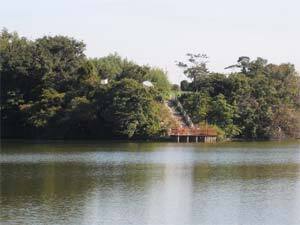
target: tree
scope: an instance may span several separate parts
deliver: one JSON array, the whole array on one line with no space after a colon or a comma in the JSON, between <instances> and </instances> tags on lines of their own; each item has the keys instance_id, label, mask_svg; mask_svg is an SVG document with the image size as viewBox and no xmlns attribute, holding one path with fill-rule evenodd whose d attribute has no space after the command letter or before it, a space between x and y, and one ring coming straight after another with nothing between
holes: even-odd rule
<instances>
[{"instance_id":1,"label":"tree","mask_svg":"<svg viewBox=\"0 0 300 225\"><path fill-rule=\"evenodd\" d=\"M242 73L246 74L248 72L250 65L250 57L246 56L242 56L238 58L237 63L237 64L232 65L225 68L226 69L237 68L241 68Z\"/></svg>"},{"instance_id":2,"label":"tree","mask_svg":"<svg viewBox=\"0 0 300 225\"><path fill-rule=\"evenodd\" d=\"M202 77L208 75L208 71L207 64L208 56L204 54L195 54L187 53L188 61L187 63L183 62L177 62L177 66L183 69L184 74L189 78L193 80L192 81L194 85L194 91L197 91L196 82Z\"/></svg>"},{"instance_id":3,"label":"tree","mask_svg":"<svg viewBox=\"0 0 300 225\"><path fill-rule=\"evenodd\" d=\"M289 106L285 105L280 105L274 109L271 116L272 116L271 121L266 130L267 134L270 138L282 139L288 137L298 137L296 136L300 134L300 125L299 127L300 122L299 111L297 114L297 111L293 108Z\"/></svg>"},{"instance_id":4,"label":"tree","mask_svg":"<svg viewBox=\"0 0 300 225\"><path fill-rule=\"evenodd\" d=\"M209 113L211 101L211 97L206 93L196 92L198 93L188 93L181 95L180 99L179 99L183 106L183 107L191 117L193 124L205 123Z\"/></svg>"},{"instance_id":5,"label":"tree","mask_svg":"<svg viewBox=\"0 0 300 225\"><path fill-rule=\"evenodd\" d=\"M154 85L156 89L160 92L163 97L167 97L169 94L171 89L171 85L168 79L167 74L166 72L158 68L150 68L150 69L147 74L146 74L144 79L147 80L151 81Z\"/></svg>"},{"instance_id":6,"label":"tree","mask_svg":"<svg viewBox=\"0 0 300 225\"><path fill-rule=\"evenodd\" d=\"M125 63L127 63L116 53L112 54L111 54L105 57L99 58L94 58L89 60L94 64L97 74L99 78L104 79L114 80L118 74L119 75L121 73Z\"/></svg>"},{"instance_id":7,"label":"tree","mask_svg":"<svg viewBox=\"0 0 300 225\"><path fill-rule=\"evenodd\" d=\"M111 88L105 97L106 100L104 109L102 112L102 116L113 125L112 127L115 133L119 135L124 135L130 138L134 136L151 136L156 134L160 128L159 120L155 112L156 108L154 99L150 91L146 89L143 85L132 79L124 79L113 84Z\"/></svg>"},{"instance_id":8,"label":"tree","mask_svg":"<svg viewBox=\"0 0 300 225\"><path fill-rule=\"evenodd\" d=\"M34 47L33 43L24 38L20 38L17 33L10 33L5 29L3 29L0 35L0 66L1 88L1 132L7 137L15 136L18 137L31 133L29 129L24 134L26 121L25 115L23 114L20 106L26 103L26 102L35 100L37 95L40 91L36 88L41 82L41 78L35 74L34 61L33 59Z\"/></svg>"},{"instance_id":9,"label":"tree","mask_svg":"<svg viewBox=\"0 0 300 225\"><path fill-rule=\"evenodd\" d=\"M3 29L0 34L1 123L1 137L62 138L111 138L118 135L124 138L152 137L164 134L174 122L171 117L169 111L164 104L164 100L169 94L171 88L166 72L160 69L134 63L115 54L100 58L89 59L84 55L85 44L72 38L63 36L47 36L34 40L29 40ZM227 75L219 73L207 72L207 55L195 54L187 54L188 58L187 63L180 62L176 64L184 69L185 74L193 82L181 81L181 87L185 92L179 98L185 110L190 116L194 123L202 123L206 121L217 126L224 131L227 137L262 138L271 138L294 137L299 134L300 126L299 118L300 106L300 79L293 64L287 63L275 65L260 57L252 61L247 57L240 57L236 65L241 71ZM141 84L145 81L150 81L154 86L148 87ZM104 85L99 81L104 78L109 78L109 83Z\"/></svg>"},{"instance_id":10,"label":"tree","mask_svg":"<svg viewBox=\"0 0 300 225\"><path fill-rule=\"evenodd\" d=\"M219 94L211 101L210 110L208 114L208 122L216 125L224 130L227 137L233 137L239 135L241 131L238 126L234 123L237 118L239 117L237 111L237 107L234 105L229 104L226 100L224 95L220 94Z\"/></svg>"},{"instance_id":11,"label":"tree","mask_svg":"<svg viewBox=\"0 0 300 225\"><path fill-rule=\"evenodd\" d=\"M180 89L183 91L189 91L189 84L187 80L182 80L180 83Z\"/></svg>"},{"instance_id":12,"label":"tree","mask_svg":"<svg viewBox=\"0 0 300 225\"><path fill-rule=\"evenodd\" d=\"M178 84L173 84L172 87L172 91L176 91L176 92L180 91L180 88Z\"/></svg>"},{"instance_id":13,"label":"tree","mask_svg":"<svg viewBox=\"0 0 300 225\"><path fill-rule=\"evenodd\" d=\"M37 49L36 51L38 55L37 55L35 60L39 62L41 68L41 73L43 77L43 85L48 88L52 88L60 92L65 92L73 88L74 83L76 83L79 75L78 71L82 66L85 60L84 49L85 51L85 45L83 42L77 41L74 39L63 36L46 37L47 36L36 40L35 44Z\"/></svg>"}]
</instances>

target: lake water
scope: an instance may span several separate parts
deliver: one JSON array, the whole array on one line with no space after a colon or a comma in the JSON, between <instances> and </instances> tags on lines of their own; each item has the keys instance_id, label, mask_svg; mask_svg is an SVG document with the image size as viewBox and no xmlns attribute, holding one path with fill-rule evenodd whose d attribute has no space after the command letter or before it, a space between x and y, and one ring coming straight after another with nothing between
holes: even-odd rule
<instances>
[{"instance_id":1,"label":"lake water","mask_svg":"<svg viewBox=\"0 0 300 225\"><path fill-rule=\"evenodd\" d=\"M124 224L139 225L147 224L152 225L197 225L201 224L222 225L253 225L262 224L267 225L300 224L300 142L251 142L212 144L158 143L108 143L86 142L10 142L2 142L0 163L1 171L0 224L7 224L97 224L120 225Z\"/></svg>"}]
</instances>

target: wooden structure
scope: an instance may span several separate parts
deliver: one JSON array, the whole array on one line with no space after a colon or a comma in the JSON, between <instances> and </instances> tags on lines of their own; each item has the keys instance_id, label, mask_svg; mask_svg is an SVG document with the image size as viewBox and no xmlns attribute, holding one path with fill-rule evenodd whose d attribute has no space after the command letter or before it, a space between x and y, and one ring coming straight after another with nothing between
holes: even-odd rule
<instances>
[{"instance_id":1,"label":"wooden structure","mask_svg":"<svg viewBox=\"0 0 300 225\"><path fill-rule=\"evenodd\" d=\"M209 143L216 142L217 140L217 133L216 129L211 126L207 124L203 126L195 126L190 118L179 101L175 98L170 100L166 103L166 105L169 109L172 116L177 123L172 125L175 126L169 131L169 135L170 137L178 142L204 142Z\"/></svg>"},{"instance_id":2,"label":"wooden structure","mask_svg":"<svg viewBox=\"0 0 300 225\"><path fill-rule=\"evenodd\" d=\"M179 127L177 128L172 128L169 133L170 137L174 138L178 142L184 141L185 142L204 142L209 143L216 142L217 138L217 133L215 129L211 127Z\"/></svg>"}]
</instances>

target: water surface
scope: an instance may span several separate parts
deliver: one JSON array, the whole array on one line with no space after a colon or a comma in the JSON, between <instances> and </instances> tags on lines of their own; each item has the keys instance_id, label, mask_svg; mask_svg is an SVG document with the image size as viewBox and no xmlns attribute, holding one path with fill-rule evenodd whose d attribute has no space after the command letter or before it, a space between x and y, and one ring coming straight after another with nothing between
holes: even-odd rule
<instances>
[{"instance_id":1,"label":"water surface","mask_svg":"<svg viewBox=\"0 0 300 225\"><path fill-rule=\"evenodd\" d=\"M0 161L1 175L0 218L1 224L105 224L112 225L129 224L138 225L147 224L152 225L213 224L232 225L237 224L271 224L300 224L300 142L253 142L210 144L144 143L128 143L68 142L58 141L54 142L4 141L1 146L1 157Z\"/></svg>"}]
</instances>

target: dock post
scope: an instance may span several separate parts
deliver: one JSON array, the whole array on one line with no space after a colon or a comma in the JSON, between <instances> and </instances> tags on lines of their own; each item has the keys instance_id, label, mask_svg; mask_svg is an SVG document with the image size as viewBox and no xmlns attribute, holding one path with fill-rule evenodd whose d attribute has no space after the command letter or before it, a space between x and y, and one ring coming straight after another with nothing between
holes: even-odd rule
<instances>
[{"instance_id":1,"label":"dock post","mask_svg":"<svg viewBox=\"0 0 300 225\"><path fill-rule=\"evenodd\" d=\"M189 136L187 136L187 143L189 143Z\"/></svg>"},{"instance_id":2,"label":"dock post","mask_svg":"<svg viewBox=\"0 0 300 225\"><path fill-rule=\"evenodd\" d=\"M177 136L177 143L181 142L180 141L180 138L178 134Z\"/></svg>"},{"instance_id":3,"label":"dock post","mask_svg":"<svg viewBox=\"0 0 300 225\"><path fill-rule=\"evenodd\" d=\"M195 142L198 143L198 136L195 137Z\"/></svg>"}]
</instances>

